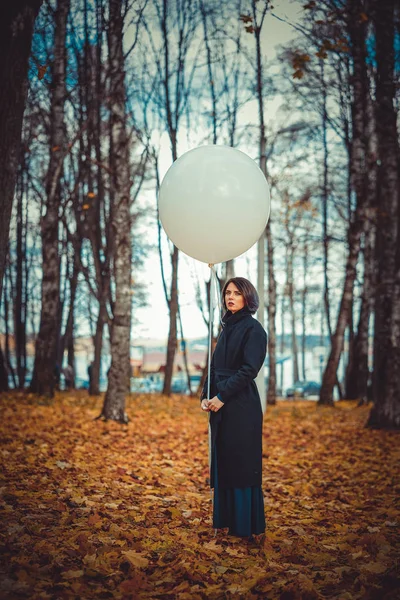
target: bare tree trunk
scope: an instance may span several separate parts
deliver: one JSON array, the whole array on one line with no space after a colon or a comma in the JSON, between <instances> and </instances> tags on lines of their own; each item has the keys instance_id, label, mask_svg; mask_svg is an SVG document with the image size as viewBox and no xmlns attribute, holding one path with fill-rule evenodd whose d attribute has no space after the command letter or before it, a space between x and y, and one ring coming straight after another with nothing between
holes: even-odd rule
<instances>
[{"instance_id":1,"label":"bare tree trunk","mask_svg":"<svg viewBox=\"0 0 400 600\"><path fill-rule=\"evenodd\" d=\"M280 374L280 384L281 394L284 395L284 362L283 357L285 345L284 346L285 328L285 318L284 320L285 312L285 295L282 291L281 304L281 333L280 348L281 360L280 367L281 365Z\"/></svg>"},{"instance_id":2,"label":"bare tree trunk","mask_svg":"<svg viewBox=\"0 0 400 600\"><path fill-rule=\"evenodd\" d=\"M54 374L57 358L57 352L59 325L60 268L58 251L59 239L59 212L61 188L61 178L66 147L64 116L64 107L66 96L66 43L67 21L70 4L70 0L59 0L55 14L54 58L52 68L52 95L50 117L51 126L50 137L50 155L47 184L46 212L41 222L42 238L42 305L40 327L36 341L34 369L30 388L32 392L49 397L53 397L56 380Z\"/></svg>"},{"instance_id":3,"label":"bare tree trunk","mask_svg":"<svg viewBox=\"0 0 400 600\"><path fill-rule=\"evenodd\" d=\"M346 394L346 397L358 398L361 404L368 404L369 370L369 329L370 319L372 312L374 295L375 291L374 287L374 269L375 263L374 259L375 249L375 225L371 220L368 224L369 229L365 232L364 249L364 274L360 313L357 333L355 337L354 348L354 366L353 373L355 386L352 394Z\"/></svg>"},{"instance_id":4,"label":"bare tree trunk","mask_svg":"<svg viewBox=\"0 0 400 600\"><path fill-rule=\"evenodd\" d=\"M26 223L24 223L24 213L23 200L25 193L25 188L24 184L26 173L25 161L23 157L20 166L20 171L17 183L17 210L16 255L16 281L15 285L14 314L15 353L16 365L19 389L23 389L25 384L26 368L26 325L27 299L25 294L26 286L24 279L26 272ZM24 148L22 148L21 153L24 157Z\"/></svg>"},{"instance_id":5,"label":"bare tree trunk","mask_svg":"<svg viewBox=\"0 0 400 600\"><path fill-rule=\"evenodd\" d=\"M227 281L232 278L235 277L234 260L233 258L225 263L225 281Z\"/></svg>"},{"instance_id":6,"label":"bare tree trunk","mask_svg":"<svg viewBox=\"0 0 400 600\"><path fill-rule=\"evenodd\" d=\"M354 320L354 293L349 311L347 329L348 333L347 342L347 360L345 366L345 372L344 379L345 389L347 392L347 388L349 380L349 374L354 370L355 350L355 343ZM348 398L347 393L345 398ZM344 354L341 355L344 356Z\"/></svg>"},{"instance_id":7,"label":"bare tree trunk","mask_svg":"<svg viewBox=\"0 0 400 600\"><path fill-rule=\"evenodd\" d=\"M366 189L367 199L367 217L363 253L364 261L363 284L361 296L361 303L358 327L354 342L353 368L348 375L347 398L359 398L359 404L368 404L368 392L370 384L369 361L369 331L370 317L374 308L375 286L376 260L375 246L376 226L377 194L377 144L372 100L369 95L367 103L366 141L368 145L367 166L367 185Z\"/></svg>"},{"instance_id":8,"label":"bare tree trunk","mask_svg":"<svg viewBox=\"0 0 400 600\"><path fill-rule=\"evenodd\" d=\"M8 382L8 372L6 367L3 353L1 347L0 348L0 393L6 391L8 391L9 387Z\"/></svg>"},{"instance_id":9,"label":"bare tree trunk","mask_svg":"<svg viewBox=\"0 0 400 600\"><path fill-rule=\"evenodd\" d=\"M323 255L324 275L324 303L328 330L330 338L332 338L332 330L330 314L329 283L329 276L328 272L329 260L329 245L328 222L329 178L328 150L327 137L328 122L327 103L327 95L326 84L324 74L324 62L321 58L320 62L321 70L322 92L323 97L322 116L322 131L323 153L323 187L322 191L323 235L323 247L324 251Z\"/></svg>"},{"instance_id":10,"label":"bare tree trunk","mask_svg":"<svg viewBox=\"0 0 400 600\"><path fill-rule=\"evenodd\" d=\"M274 404L276 400L276 341L275 326L276 304L276 286L273 272L272 249L272 234L269 221L267 226L268 262L268 281L269 296L268 300L269 366L268 391L265 398L265 386L262 367L261 371L262 376L259 385L262 407L264 411L267 404ZM257 0L252 0L252 17L256 48L256 89L258 105L259 123L259 166L267 179L267 172L266 138L264 116L264 88L263 65L261 49L261 33L266 13L268 9L268 1L261 9L261 15L257 17ZM260 307L258 313L258 319L264 328L265 322L264 316L265 308L264 290L265 250L265 233L264 231L258 243L258 290L260 297ZM271 318L271 310L273 315L273 324Z\"/></svg>"},{"instance_id":11,"label":"bare tree trunk","mask_svg":"<svg viewBox=\"0 0 400 600\"><path fill-rule=\"evenodd\" d=\"M296 320L294 300L293 264L293 255L294 249L292 239L289 244L288 253L287 276L287 281L289 305L290 310L291 322L292 351L293 357L293 383L299 381L299 375L298 352L296 330Z\"/></svg>"},{"instance_id":12,"label":"bare tree trunk","mask_svg":"<svg viewBox=\"0 0 400 600\"><path fill-rule=\"evenodd\" d=\"M267 396L267 405L276 405L276 283L274 273L273 255L274 251L273 246L271 228L271 220L269 220L266 231L267 242L268 283L268 337L269 367L269 374Z\"/></svg>"},{"instance_id":13,"label":"bare tree trunk","mask_svg":"<svg viewBox=\"0 0 400 600\"><path fill-rule=\"evenodd\" d=\"M13 297L12 286L12 282L10 269L9 264L6 268L3 291L4 316L5 328L5 348L4 352L5 364L7 368L8 373L12 379L12 383L14 390L17 386L17 382L15 374L14 369L11 362L10 343L9 318L9 299ZM8 285L10 285L10 294L8 291Z\"/></svg>"},{"instance_id":14,"label":"bare tree trunk","mask_svg":"<svg viewBox=\"0 0 400 600\"><path fill-rule=\"evenodd\" d=\"M352 200L353 196L352 175L352 147L350 133L350 122L346 115L348 112L343 93L340 94L341 102L341 111L343 115L343 125L344 139L347 152L347 214L349 223L352 218ZM348 326L349 331L348 342L348 359L345 372L345 398L351 398L349 394L354 385L355 378L354 375L354 370L356 367L356 341L354 333L354 296L350 310L350 316ZM345 61L347 69L347 82L351 82L351 73L349 67L349 60ZM344 88L340 66L338 70L340 86ZM342 393L340 397L342 400Z\"/></svg>"},{"instance_id":15,"label":"bare tree trunk","mask_svg":"<svg viewBox=\"0 0 400 600\"><path fill-rule=\"evenodd\" d=\"M357 332L354 338L353 358L351 367L346 374L346 398L353 399L358 398L360 404L368 404L368 388L370 384L369 361L369 326L374 304L376 262L375 249L377 194L377 143L375 129L375 121L373 110L372 99L368 95L367 102L367 117L365 125L366 141L368 148L366 168L366 194L367 198L366 221L366 227L364 235L363 256L363 280L361 296L361 304Z\"/></svg>"},{"instance_id":16,"label":"bare tree trunk","mask_svg":"<svg viewBox=\"0 0 400 600\"><path fill-rule=\"evenodd\" d=\"M111 274L110 269L110 263L114 249L109 234L110 227L106 226L106 245L104 245L101 227L105 201L105 182L102 168L97 168L95 180L97 185L97 193L96 200L93 204L89 236L96 267L97 296L99 305L94 340L94 359L91 365L91 372L89 388L89 395L99 395L100 391L101 361L103 346L104 327L108 319L107 310L107 303L109 296ZM88 134L93 142L97 164L103 164L103 160L101 140L102 134L102 95L104 91L101 74L101 38L104 26L101 3L98 3L96 13L97 42L94 55L92 55L91 70L86 73L86 80L91 89L95 90L90 103L92 110L88 111L90 118L90 123ZM87 52L91 46L87 44ZM88 31L85 37L89 37ZM86 58L86 68L88 62Z\"/></svg>"},{"instance_id":17,"label":"bare tree trunk","mask_svg":"<svg viewBox=\"0 0 400 600\"><path fill-rule=\"evenodd\" d=\"M0 11L0 162L0 299L4 273L13 198L20 153L21 130L27 92L27 83L28 61L30 53L34 25L42 0L14 0L9 2L1 2Z\"/></svg>"},{"instance_id":18,"label":"bare tree trunk","mask_svg":"<svg viewBox=\"0 0 400 600\"><path fill-rule=\"evenodd\" d=\"M110 17L108 31L108 40L110 67L110 88L111 92L110 103L111 137L110 145L111 191L113 202L112 221L114 249L115 300L113 306L113 316L110 329L111 357L111 365L108 375L108 386L101 415L104 418L126 423L128 418L125 412L125 398L130 390L130 361L131 297L131 230L130 201L131 181L129 147L129 141L127 130L125 75L123 47L123 18L121 14L122 6L120 0L109 0Z\"/></svg>"},{"instance_id":19,"label":"bare tree trunk","mask_svg":"<svg viewBox=\"0 0 400 600\"><path fill-rule=\"evenodd\" d=\"M160 0L156 8L158 29L153 37L155 23L148 24L144 19L144 26L151 40L149 49L153 54L154 60L157 65L158 88L161 95L159 103L159 114L165 125L169 137L173 162L177 160L177 138L180 119L184 113L189 114L189 108L194 69L198 59L194 60L191 73L187 73L186 64L190 49L196 33L200 15L197 9L198 5L190 0L182 0L176 3ZM163 394L170 395L177 339L178 285L178 264L179 252L175 245L171 253L171 281L169 295L166 299L169 310L169 329L167 347ZM155 48L161 38L162 48L159 53ZM175 45L170 41L175 39Z\"/></svg>"},{"instance_id":20,"label":"bare tree trunk","mask_svg":"<svg viewBox=\"0 0 400 600\"><path fill-rule=\"evenodd\" d=\"M178 264L179 252L175 245L171 254L172 272L170 295L168 295L167 285L165 275L164 266L161 243L161 225L158 214L158 193L160 185L159 177L158 162L156 157L155 163L157 194L157 209L158 241L158 248L162 280L165 297L169 311L169 330L167 346L166 363L163 388L163 394L169 396L171 393L171 386L175 356L177 340L177 324L178 302L177 286L178 270ZM175 146L174 154L176 154L176 144ZM173 305L171 313L171 303Z\"/></svg>"},{"instance_id":21,"label":"bare tree trunk","mask_svg":"<svg viewBox=\"0 0 400 600\"><path fill-rule=\"evenodd\" d=\"M377 217L377 280L375 305L373 394L374 404L368 419L367 425L376 428L400 428L400 242L399 225L400 209L399 188L400 156L395 107L396 90L394 72L395 65L394 32L395 0L380 1L376 0L373 5L376 42L376 60L377 64L376 85L376 124L380 164L379 171L379 209Z\"/></svg>"},{"instance_id":22,"label":"bare tree trunk","mask_svg":"<svg viewBox=\"0 0 400 600\"><path fill-rule=\"evenodd\" d=\"M70 327L70 334L68 338L67 351L67 362L72 368L72 372L71 387L73 390L76 386L76 380L75 357L74 334L74 314L72 317L72 323Z\"/></svg>"},{"instance_id":23,"label":"bare tree trunk","mask_svg":"<svg viewBox=\"0 0 400 600\"><path fill-rule=\"evenodd\" d=\"M106 320L106 309L105 304L100 303L98 317L96 323L96 330L93 338L94 354L94 358L91 364L90 372L89 395L100 395L100 382L101 360L103 341L104 327Z\"/></svg>"},{"instance_id":24,"label":"bare tree trunk","mask_svg":"<svg viewBox=\"0 0 400 600\"><path fill-rule=\"evenodd\" d=\"M170 90L171 82L170 48L168 27L169 19L169 8L167 0L163 0L162 3L161 34L162 33L164 56L164 77L163 82L165 98L165 108L168 134L170 139L172 156L174 162L177 158L177 130L179 114L178 105L178 99L175 95L176 108L174 112L172 109L172 95ZM168 301L169 313L169 329L167 346L166 361L163 390L163 394L169 396L171 393L171 386L175 357L177 338L178 289L178 267L179 251L177 247L173 245L173 250L171 254L171 282L170 293ZM178 96L182 92L177 89Z\"/></svg>"},{"instance_id":25,"label":"bare tree trunk","mask_svg":"<svg viewBox=\"0 0 400 600\"><path fill-rule=\"evenodd\" d=\"M171 393L171 386L173 371L176 348L177 332L178 295L177 278L178 280L178 264L179 252L177 247L173 246L173 250L171 257L172 274L169 303L169 330L167 348L166 364L163 390L163 394L169 396Z\"/></svg>"},{"instance_id":26,"label":"bare tree trunk","mask_svg":"<svg viewBox=\"0 0 400 600\"><path fill-rule=\"evenodd\" d=\"M71 388L75 388L75 378L74 333L74 321L75 301L78 281L79 271L78 260L75 259L74 262L72 275L69 279L69 285L70 289L69 296L69 304L67 320L64 333L60 342L60 350L59 365L62 365L65 348L68 352L68 364L73 368L74 374ZM76 247L74 252L80 252L80 242L77 249Z\"/></svg>"},{"instance_id":27,"label":"bare tree trunk","mask_svg":"<svg viewBox=\"0 0 400 600\"><path fill-rule=\"evenodd\" d=\"M187 344L184 335L182 322L180 309L178 306L178 316L180 329L181 339L182 348L181 349L183 353L185 371L188 385L189 395L192 396L191 382L190 378L189 365L187 348Z\"/></svg>"},{"instance_id":28,"label":"bare tree trunk","mask_svg":"<svg viewBox=\"0 0 400 600\"><path fill-rule=\"evenodd\" d=\"M304 240L303 257L303 279L302 302L302 312L301 316L302 328L302 340L301 344L302 362L302 379L307 381L306 367L305 363L306 349L306 325L307 305L308 289L307 282L308 260L308 244L306 239Z\"/></svg>"},{"instance_id":29,"label":"bare tree trunk","mask_svg":"<svg viewBox=\"0 0 400 600\"><path fill-rule=\"evenodd\" d=\"M352 170L352 184L356 192L357 202L353 218L349 228L348 241L349 246L345 274L344 286L335 333L331 339L331 350L323 377L319 400L319 404L333 406L333 390L337 377L337 371L344 341L344 333L349 320L349 312L352 306L356 268L360 247L361 237L365 223L365 207L366 203L365 182L365 157L366 153L365 138L366 99L369 92L365 58L366 58L365 39L365 24L358 16L362 9L360 0L348 2L348 27L352 45L353 69L353 95L352 118L353 125L352 156L351 166Z\"/></svg>"},{"instance_id":30,"label":"bare tree trunk","mask_svg":"<svg viewBox=\"0 0 400 600\"><path fill-rule=\"evenodd\" d=\"M363 215L357 214L357 220L351 227L349 238L350 247L346 265L344 289L341 301L336 329L332 339L332 346L324 374L320 394L319 404L321 404L333 406L333 389L336 383L337 377L337 370L343 346L344 338L344 332L346 328L348 320L348 316L352 301L357 261L360 248L360 239L364 223Z\"/></svg>"}]
</instances>

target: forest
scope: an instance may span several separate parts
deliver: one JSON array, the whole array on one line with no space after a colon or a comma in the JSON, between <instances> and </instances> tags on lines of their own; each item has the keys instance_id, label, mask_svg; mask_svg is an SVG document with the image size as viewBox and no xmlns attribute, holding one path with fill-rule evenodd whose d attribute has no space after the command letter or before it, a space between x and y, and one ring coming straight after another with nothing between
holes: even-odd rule
<instances>
[{"instance_id":1,"label":"forest","mask_svg":"<svg viewBox=\"0 0 400 600\"><path fill-rule=\"evenodd\" d=\"M94 344L90 394L98 394L101 359L106 337L110 342L111 363L103 412L104 417L125 421L124 399L129 390L131 329L136 307L146 302L145 284L136 275L145 268L148 246L137 226L145 217L158 231L160 263L169 321L163 394L170 395L178 335L185 339L179 299L179 250L166 239L157 217L157 195L160 183L161 138L168 137L171 163L177 159L181 145L223 144L242 148L257 161L272 187L272 212L265 234L265 309L269 343L267 405L277 402L277 323L279 316L291 335L294 381L301 379L298 356L304 349L306 337L320 319L320 332L331 340L323 371L319 403L332 406L335 386L339 397L373 403L369 424L386 427L399 427L399 265L398 246L399 186L398 88L399 74L399 14L395 3L322 1L299 5L299 20L291 24L296 35L269 60L263 49L275 8L268 2L188 2L85 2L26 3L26 28L20 39L4 37L4 79L11 78L2 93L2 239L0 268L2 281L0 379L1 389L26 387L37 394L52 397L57 381L55 370L67 364L74 368L74 340L83 326L89 330ZM221 283L235 271L231 260L220 271ZM29 374L26 347L34 345L34 363ZM271 102L280 107L274 120L267 117ZM340 381L337 373L340 360L345 360L345 376ZM205 297L206 287L199 284L198 297Z\"/></svg>"},{"instance_id":2,"label":"forest","mask_svg":"<svg viewBox=\"0 0 400 600\"><path fill-rule=\"evenodd\" d=\"M5 598L261 598L271 600L396 600L400 588L399 559L400 297L400 6L394 0L72 0L15 0L0 4L0 434L1 449L0 504L2 512L0 586ZM268 374L262 400L264 408L263 451L267 532L261 540L245 544L212 533L208 495L207 422L198 405L207 370L206 363L196 390L190 380L183 292L184 255L166 236L158 215L158 199L164 173L186 150L212 144L240 149L257 162L271 190L271 216L258 244L259 319L268 333ZM156 255L168 322L161 393L132 393L132 355L138 311L149 306L147 263ZM280 360L289 351L294 382L307 379L305 354L311 337L325 347L317 402L282 399ZM83 335L90 339L90 389L76 390L75 372L78 344ZM205 327L209 327L210 281L195 281L195 301ZM189 396L174 394L173 381L180 352L188 382ZM217 266L219 286L240 273L235 259ZM272 42L277 24L285 24L288 38ZM104 394L100 384L106 355L110 358ZM60 373L69 373L69 389L60 389ZM211 325L213 345L219 333L216 322Z\"/></svg>"},{"instance_id":3,"label":"forest","mask_svg":"<svg viewBox=\"0 0 400 600\"><path fill-rule=\"evenodd\" d=\"M160 161L176 161L181 149L211 143L239 147L255 159L268 180L272 197L271 217L263 237L265 257L263 290L269 361L266 400L272 406L277 398L277 350L285 332L290 335L294 380L306 379L304 356L307 333L326 335L330 346L324 360L319 403L333 406L334 396L373 404L368 424L380 427L399 427L399 278L398 227L399 205L399 16L396 2L324 1L298 4L297 21L289 23L295 35L270 58L264 50L274 20L282 19L268 1L215 2L203 0L115 2L113 1L17 2L4 10L1 116L2 206L0 260L1 294L0 389L16 388L51 397L57 384L57 374L66 364L74 368L75 339L83 329L89 332L94 346L89 393L97 395L104 344L108 339L111 362L102 416L125 421L124 398L130 390L130 349L135 308L146 304L145 269L149 246L142 226L158 228L158 250L169 323L163 393L170 395L178 338L185 339L179 296L179 250L166 238L157 216L157 197L160 184ZM197 297L206 323L207 283L198 283ZM23 13L20 38L7 34L7 25ZM236 271L232 260L220 268L220 284ZM338 378L339 361L343 362L344 377Z\"/></svg>"}]
</instances>

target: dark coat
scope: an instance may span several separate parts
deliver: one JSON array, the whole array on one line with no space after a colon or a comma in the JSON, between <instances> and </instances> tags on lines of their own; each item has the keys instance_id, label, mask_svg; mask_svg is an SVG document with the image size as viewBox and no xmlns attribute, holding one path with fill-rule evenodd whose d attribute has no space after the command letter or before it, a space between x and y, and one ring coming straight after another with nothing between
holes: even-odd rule
<instances>
[{"instance_id":1,"label":"dark coat","mask_svg":"<svg viewBox=\"0 0 400 600\"><path fill-rule=\"evenodd\" d=\"M218 394L225 404L217 413L210 412L212 458L216 447L218 467L218 484L220 488L261 486L262 456L262 428L263 416L259 394L254 380L264 363L267 345L267 334L246 307L233 314L228 310L223 319L224 326L216 346L211 363L211 398ZM214 488L214 464L211 460L211 470L210 485ZM207 394L207 380L201 397L205 398Z\"/></svg>"}]
</instances>

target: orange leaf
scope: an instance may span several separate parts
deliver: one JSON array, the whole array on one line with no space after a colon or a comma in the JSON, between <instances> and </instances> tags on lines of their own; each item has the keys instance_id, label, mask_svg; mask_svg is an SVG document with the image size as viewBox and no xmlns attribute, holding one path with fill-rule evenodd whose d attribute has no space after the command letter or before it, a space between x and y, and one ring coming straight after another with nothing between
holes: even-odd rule
<instances>
[{"instance_id":1,"label":"orange leaf","mask_svg":"<svg viewBox=\"0 0 400 600\"><path fill-rule=\"evenodd\" d=\"M250 15L241 14L240 17L239 17L242 22L246 24L247 23L251 23L253 19L252 18Z\"/></svg>"},{"instance_id":2,"label":"orange leaf","mask_svg":"<svg viewBox=\"0 0 400 600\"><path fill-rule=\"evenodd\" d=\"M41 80L43 79L46 73L48 67L46 66L48 65L41 65L39 66L38 67L38 79Z\"/></svg>"}]
</instances>

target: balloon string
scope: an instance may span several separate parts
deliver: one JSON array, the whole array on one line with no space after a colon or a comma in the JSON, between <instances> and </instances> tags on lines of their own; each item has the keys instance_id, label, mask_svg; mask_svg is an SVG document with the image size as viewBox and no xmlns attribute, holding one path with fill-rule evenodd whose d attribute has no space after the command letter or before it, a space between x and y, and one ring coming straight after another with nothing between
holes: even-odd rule
<instances>
[{"instance_id":1,"label":"balloon string","mask_svg":"<svg viewBox=\"0 0 400 600\"><path fill-rule=\"evenodd\" d=\"M207 398L210 399L211 377L211 359L212 337L213 324L214 310L214 293L215 281L216 277L215 268L213 264L208 264L211 270L210 275L210 285L209 308L209 328L208 351L208 361L207 384Z\"/></svg>"},{"instance_id":2,"label":"balloon string","mask_svg":"<svg viewBox=\"0 0 400 600\"><path fill-rule=\"evenodd\" d=\"M216 278L215 268L213 264L209 264L210 270L210 283L209 306L209 328L208 351L208 359L207 382L207 398L210 399L211 391L211 358L212 336L213 328L214 306L215 299L214 298L214 289ZM208 431L208 441L209 459L210 477L211 475L212 453L212 439L210 418L209 416ZM210 490L212 501L211 507L213 513L213 497L212 490Z\"/></svg>"}]
</instances>

